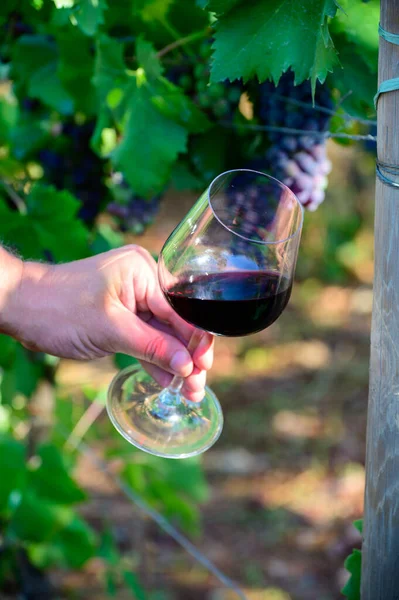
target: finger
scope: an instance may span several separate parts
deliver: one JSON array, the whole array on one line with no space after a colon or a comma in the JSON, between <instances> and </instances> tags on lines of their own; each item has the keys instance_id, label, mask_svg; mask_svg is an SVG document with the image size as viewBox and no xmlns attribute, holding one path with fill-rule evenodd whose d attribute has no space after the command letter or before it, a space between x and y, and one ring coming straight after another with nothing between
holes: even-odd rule
<instances>
[{"instance_id":1,"label":"finger","mask_svg":"<svg viewBox=\"0 0 399 600\"><path fill-rule=\"evenodd\" d=\"M214 350L214 336L206 332L202 332L202 337L198 346L192 354L193 361L199 370L208 370L212 367ZM184 335L185 331L177 331L169 325L160 321L154 317L151 317L147 322L153 327L158 330L171 335L176 335L183 341L188 342L193 332L195 331L194 328L190 328L190 334L188 338Z\"/></svg>"},{"instance_id":2,"label":"finger","mask_svg":"<svg viewBox=\"0 0 399 600\"><path fill-rule=\"evenodd\" d=\"M186 378L182 389L182 393L185 398L192 402L198 402L202 400L204 396L204 387L205 377L199 373L197 374ZM171 383L173 376L169 373L152 364L145 361L139 361L147 373L162 387L167 387ZM194 382L190 381L194 378Z\"/></svg>"},{"instance_id":3,"label":"finger","mask_svg":"<svg viewBox=\"0 0 399 600\"><path fill-rule=\"evenodd\" d=\"M128 309L124 308L118 310L117 314L113 316L113 345L115 348L114 352L122 352L154 364L162 369L171 373L186 377L191 374L194 367L192 359L185 345L176 337L156 329L133 314Z\"/></svg>"},{"instance_id":4,"label":"finger","mask_svg":"<svg viewBox=\"0 0 399 600\"><path fill-rule=\"evenodd\" d=\"M162 387L168 387L173 379L173 375L157 366L146 361L140 360L140 363L146 372Z\"/></svg>"},{"instance_id":5,"label":"finger","mask_svg":"<svg viewBox=\"0 0 399 600\"><path fill-rule=\"evenodd\" d=\"M192 354L194 364L201 370L208 370L212 367L214 355L214 336L206 332L204 332L199 344Z\"/></svg>"},{"instance_id":6,"label":"finger","mask_svg":"<svg viewBox=\"0 0 399 600\"><path fill-rule=\"evenodd\" d=\"M206 372L198 370L199 369L194 369L194 373L185 379L183 387L183 393L185 392L194 393L201 392L204 390L206 382Z\"/></svg>"}]
</instances>

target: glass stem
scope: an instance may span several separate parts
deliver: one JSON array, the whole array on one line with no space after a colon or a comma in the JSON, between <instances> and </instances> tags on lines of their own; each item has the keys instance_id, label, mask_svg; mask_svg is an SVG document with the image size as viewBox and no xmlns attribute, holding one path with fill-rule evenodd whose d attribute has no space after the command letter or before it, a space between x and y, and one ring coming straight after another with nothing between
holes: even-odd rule
<instances>
[{"instance_id":1,"label":"glass stem","mask_svg":"<svg viewBox=\"0 0 399 600\"><path fill-rule=\"evenodd\" d=\"M168 403L180 401L180 392L182 387L184 383L184 378L175 374L169 386L162 391L159 396L162 402ZM188 352L192 355L192 354L198 346L205 332L199 330L195 330L192 335L189 341L187 348Z\"/></svg>"}]
</instances>

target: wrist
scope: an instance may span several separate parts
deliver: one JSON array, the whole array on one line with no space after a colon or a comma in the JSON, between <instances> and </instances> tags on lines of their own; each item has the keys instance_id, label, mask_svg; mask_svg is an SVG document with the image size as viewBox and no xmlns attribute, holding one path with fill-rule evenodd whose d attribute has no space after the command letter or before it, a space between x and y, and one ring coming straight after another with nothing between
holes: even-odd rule
<instances>
[{"instance_id":1,"label":"wrist","mask_svg":"<svg viewBox=\"0 0 399 600\"><path fill-rule=\"evenodd\" d=\"M26 262L0 249L0 259L4 265L4 269L0 267L0 275L2 282L0 296L0 333L4 333L12 336L20 340L24 339L24 331L30 320L29 316L32 308L37 300L35 292L37 285L47 271L48 266L40 263Z\"/></svg>"},{"instance_id":2,"label":"wrist","mask_svg":"<svg viewBox=\"0 0 399 600\"><path fill-rule=\"evenodd\" d=\"M24 267L23 261L19 258L7 252L4 248L0 247L0 333L8 333L12 327L12 306L16 303L22 278Z\"/></svg>"}]
</instances>

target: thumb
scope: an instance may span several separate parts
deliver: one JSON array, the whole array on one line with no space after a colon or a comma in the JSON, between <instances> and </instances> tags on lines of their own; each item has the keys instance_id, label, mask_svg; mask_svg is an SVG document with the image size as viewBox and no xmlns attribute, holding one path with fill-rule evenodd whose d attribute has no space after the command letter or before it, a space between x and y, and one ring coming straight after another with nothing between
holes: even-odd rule
<instances>
[{"instance_id":1,"label":"thumb","mask_svg":"<svg viewBox=\"0 0 399 600\"><path fill-rule=\"evenodd\" d=\"M185 345L177 338L169 334L156 329L142 320L136 315L127 310L119 313L116 324L114 321L114 342L113 346L117 348L115 352L121 352L151 363L175 375L187 377L192 373L194 366L192 359Z\"/></svg>"}]
</instances>

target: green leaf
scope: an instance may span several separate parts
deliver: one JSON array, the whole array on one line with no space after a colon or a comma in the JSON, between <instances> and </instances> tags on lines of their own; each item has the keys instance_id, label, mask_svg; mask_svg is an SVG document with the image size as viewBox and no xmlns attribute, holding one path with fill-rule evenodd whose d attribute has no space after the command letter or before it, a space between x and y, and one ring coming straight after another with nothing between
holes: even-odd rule
<instances>
[{"instance_id":1,"label":"green leaf","mask_svg":"<svg viewBox=\"0 0 399 600\"><path fill-rule=\"evenodd\" d=\"M136 194L148 198L158 193L162 189L169 179L171 168L176 159L178 154L186 149L187 131L183 126L165 116L153 105L151 92L145 84L140 85L134 84L132 88L130 105L127 116L127 120L122 141L112 154L112 162L116 168L122 170L126 179Z\"/></svg>"},{"instance_id":2,"label":"green leaf","mask_svg":"<svg viewBox=\"0 0 399 600\"><path fill-rule=\"evenodd\" d=\"M115 597L117 592L117 587L116 578L113 572L109 570L108 569L105 573L105 582L106 586L107 594L112 597Z\"/></svg>"},{"instance_id":3,"label":"green leaf","mask_svg":"<svg viewBox=\"0 0 399 600\"><path fill-rule=\"evenodd\" d=\"M7 506L10 495L13 490L21 490L24 486L26 478L25 451L23 444L9 437L0 437L0 513L4 512Z\"/></svg>"},{"instance_id":4,"label":"green leaf","mask_svg":"<svg viewBox=\"0 0 399 600\"><path fill-rule=\"evenodd\" d=\"M171 176L172 187L179 191L190 190L201 190L204 186L204 181L193 173L190 165L183 161L179 161L174 165Z\"/></svg>"},{"instance_id":5,"label":"green leaf","mask_svg":"<svg viewBox=\"0 0 399 600\"><path fill-rule=\"evenodd\" d=\"M377 78L375 73L371 71L363 59L355 50L355 44L349 43L343 35L336 35L334 39L339 53L342 69L335 69L330 80L333 86L339 90L343 99L341 105L343 109L354 116L367 117L375 116L375 111L373 102L373 98L377 87Z\"/></svg>"},{"instance_id":6,"label":"green leaf","mask_svg":"<svg viewBox=\"0 0 399 600\"><path fill-rule=\"evenodd\" d=\"M127 355L119 353L115 354L114 359L116 365L119 369L123 369L129 366L139 363L138 359L134 357Z\"/></svg>"},{"instance_id":7,"label":"green leaf","mask_svg":"<svg viewBox=\"0 0 399 600\"><path fill-rule=\"evenodd\" d=\"M58 62L57 46L44 35L27 35L19 38L15 43L13 49L12 74L18 87L26 88L28 94L33 98L39 99L46 105L66 115L73 113L73 100L63 86L57 74Z\"/></svg>"},{"instance_id":8,"label":"green leaf","mask_svg":"<svg viewBox=\"0 0 399 600\"><path fill-rule=\"evenodd\" d=\"M33 360L33 355L28 353L19 343L15 350L16 352L15 359L10 367L4 371L1 383L1 393L3 402L10 404L17 393L20 393L28 397L35 391L39 380L43 373L43 365Z\"/></svg>"},{"instance_id":9,"label":"green leaf","mask_svg":"<svg viewBox=\"0 0 399 600\"><path fill-rule=\"evenodd\" d=\"M120 554L116 546L115 542L114 537L110 529L106 529L103 533L101 537L100 544L98 551L98 556L102 557L108 564L114 567L117 567L120 561Z\"/></svg>"},{"instance_id":10,"label":"green leaf","mask_svg":"<svg viewBox=\"0 0 399 600\"><path fill-rule=\"evenodd\" d=\"M163 72L163 68L155 50L152 44L142 38L138 38L136 45L136 51L137 59L139 64L144 70L148 79L156 79L160 77Z\"/></svg>"},{"instance_id":11,"label":"green leaf","mask_svg":"<svg viewBox=\"0 0 399 600\"><path fill-rule=\"evenodd\" d=\"M201 464L197 458L189 459L179 462L162 459L154 458L153 465L155 461L160 465L160 472L171 487L176 490L184 493L187 497L199 502L207 500L209 493L208 487Z\"/></svg>"},{"instance_id":12,"label":"green leaf","mask_svg":"<svg viewBox=\"0 0 399 600\"><path fill-rule=\"evenodd\" d=\"M115 89L120 89L124 90L129 81L126 70L123 58L123 45L117 41L105 35L100 35L96 41L96 56L93 79L93 83L97 91L97 95L100 101L105 104L108 94Z\"/></svg>"},{"instance_id":13,"label":"green leaf","mask_svg":"<svg viewBox=\"0 0 399 600\"><path fill-rule=\"evenodd\" d=\"M359 519L359 520L354 521L353 525L362 535L363 531L363 519Z\"/></svg>"},{"instance_id":14,"label":"green leaf","mask_svg":"<svg viewBox=\"0 0 399 600\"><path fill-rule=\"evenodd\" d=\"M107 4L105 0L80 0L73 14L76 21L83 32L84 33L89 36L93 36L97 31L100 25L104 24L104 12L107 8Z\"/></svg>"},{"instance_id":15,"label":"green leaf","mask_svg":"<svg viewBox=\"0 0 399 600\"><path fill-rule=\"evenodd\" d=\"M15 536L24 541L40 542L49 541L71 520L71 512L68 508L56 506L53 504L45 501L30 491L23 494L21 501L18 505L13 514L9 526L9 531L10 535Z\"/></svg>"},{"instance_id":16,"label":"green leaf","mask_svg":"<svg viewBox=\"0 0 399 600\"><path fill-rule=\"evenodd\" d=\"M10 368L15 360L17 343L14 339L8 336L4 335L0 335L0 367L4 369Z\"/></svg>"},{"instance_id":17,"label":"green leaf","mask_svg":"<svg viewBox=\"0 0 399 600\"><path fill-rule=\"evenodd\" d=\"M209 129L211 124L205 115L184 93L181 89L165 79L161 78L156 82L152 83L149 87L153 95L151 100L153 105L164 115L182 125L191 133L200 133Z\"/></svg>"},{"instance_id":18,"label":"green leaf","mask_svg":"<svg viewBox=\"0 0 399 600\"><path fill-rule=\"evenodd\" d=\"M18 116L18 105L14 97L11 95L0 97L0 143L3 144L7 142L10 137L10 133L15 126L17 122Z\"/></svg>"},{"instance_id":19,"label":"green leaf","mask_svg":"<svg viewBox=\"0 0 399 600\"><path fill-rule=\"evenodd\" d=\"M29 487L40 497L54 502L58 504L67 505L85 500L87 496L85 493L70 476L66 467L61 453L57 447L51 444L47 444L41 446L38 450L37 454L41 460L40 466L36 469L29 472Z\"/></svg>"},{"instance_id":20,"label":"green leaf","mask_svg":"<svg viewBox=\"0 0 399 600\"><path fill-rule=\"evenodd\" d=\"M334 0L315 0L311 2L301 0L293 5L282 0L253 0L249 11L247 1L218 0L216 4L219 12L228 11L217 20L216 27L213 62L211 76L211 81L219 81L227 78L231 80L242 78L246 81L256 76L261 82L269 78L277 82L282 74L290 68L295 72L295 82L299 83L310 77L314 89L318 78L322 83L337 61L336 54L328 29L328 18L335 15L337 6ZM211 2L210 9L215 8Z\"/></svg>"},{"instance_id":21,"label":"green leaf","mask_svg":"<svg viewBox=\"0 0 399 600\"><path fill-rule=\"evenodd\" d=\"M137 575L130 571L123 571L123 578L126 584L133 593L136 600L146 600L147 596L144 589L140 583Z\"/></svg>"},{"instance_id":22,"label":"green leaf","mask_svg":"<svg viewBox=\"0 0 399 600\"><path fill-rule=\"evenodd\" d=\"M89 527L87 523L77 516L75 514L67 525L59 532L53 542L60 548L65 563L68 567L77 569L82 567L87 561L95 555L95 536L93 530Z\"/></svg>"},{"instance_id":23,"label":"green leaf","mask_svg":"<svg viewBox=\"0 0 399 600\"><path fill-rule=\"evenodd\" d=\"M190 142L189 156L199 175L203 177L204 181L209 184L217 175L225 170L229 139L229 134L224 128L215 127L204 134L193 138Z\"/></svg>"},{"instance_id":24,"label":"green leaf","mask_svg":"<svg viewBox=\"0 0 399 600\"><path fill-rule=\"evenodd\" d=\"M76 218L80 205L79 201L67 191L58 191L52 186L47 186L35 183L27 199L28 215L21 215L21 219L26 219L33 228L39 240L39 247L51 251L56 261L76 260L88 256L88 232L82 222Z\"/></svg>"},{"instance_id":25,"label":"green leaf","mask_svg":"<svg viewBox=\"0 0 399 600\"><path fill-rule=\"evenodd\" d=\"M170 7L174 2L176 0L136 0L135 5L135 10L140 13L140 16L143 21L151 23L155 21L159 21L164 22Z\"/></svg>"},{"instance_id":26,"label":"green leaf","mask_svg":"<svg viewBox=\"0 0 399 600\"><path fill-rule=\"evenodd\" d=\"M12 152L15 157L20 160L24 160L32 154L44 146L49 136L48 133L37 119L22 116L10 132L10 137Z\"/></svg>"},{"instance_id":27,"label":"green leaf","mask_svg":"<svg viewBox=\"0 0 399 600\"><path fill-rule=\"evenodd\" d=\"M218 15L225 14L227 13L238 4L242 1L240 0L207 0L203 3L207 8L209 10L216 13Z\"/></svg>"},{"instance_id":28,"label":"green leaf","mask_svg":"<svg viewBox=\"0 0 399 600\"><path fill-rule=\"evenodd\" d=\"M71 26L64 31L57 34L57 42L59 53L59 59L57 69L57 74L63 87L73 99L75 112L80 111L90 116L96 114L97 103L95 90L92 80L94 72L94 58L92 50L92 41L74 27Z\"/></svg>"},{"instance_id":29,"label":"green leaf","mask_svg":"<svg viewBox=\"0 0 399 600\"><path fill-rule=\"evenodd\" d=\"M331 23L331 32L335 41L335 34L343 34L351 45L352 50L362 58L371 72L376 73L378 66L378 59L379 37L378 28L380 13L380 4L375 0L365 10L361 3L350 0L340 0L339 4L342 10L337 13L336 17Z\"/></svg>"},{"instance_id":30,"label":"green leaf","mask_svg":"<svg viewBox=\"0 0 399 600\"><path fill-rule=\"evenodd\" d=\"M345 563L345 567L351 575L349 580L342 590L342 594L348 598L348 600L360 600L361 574L361 563L362 555L361 550L355 549L350 556L346 559Z\"/></svg>"},{"instance_id":31,"label":"green leaf","mask_svg":"<svg viewBox=\"0 0 399 600\"><path fill-rule=\"evenodd\" d=\"M117 231L113 230L107 223L100 223L96 230L96 235L91 245L91 249L93 254L97 254L111 250L122 246L124 241L122 234Z\"/></svg>"}]
</instances>

